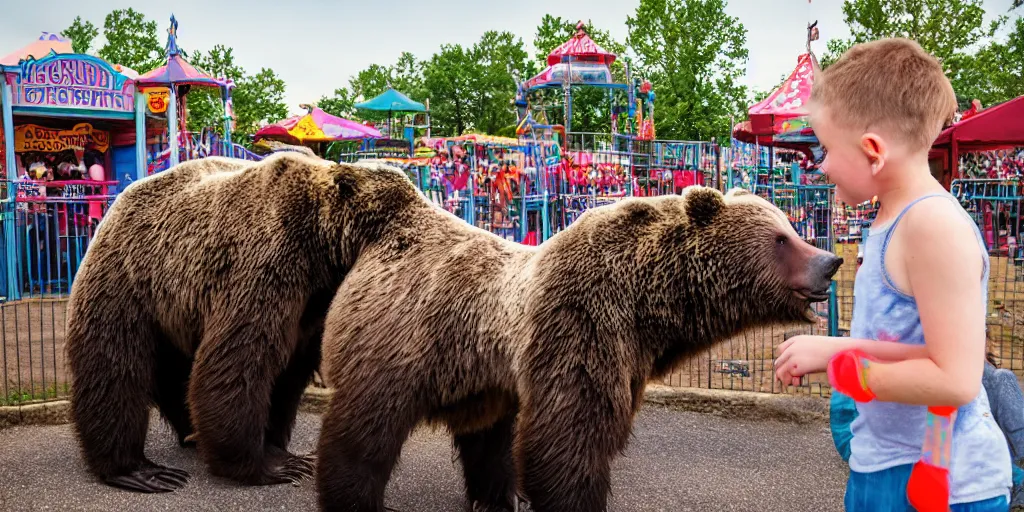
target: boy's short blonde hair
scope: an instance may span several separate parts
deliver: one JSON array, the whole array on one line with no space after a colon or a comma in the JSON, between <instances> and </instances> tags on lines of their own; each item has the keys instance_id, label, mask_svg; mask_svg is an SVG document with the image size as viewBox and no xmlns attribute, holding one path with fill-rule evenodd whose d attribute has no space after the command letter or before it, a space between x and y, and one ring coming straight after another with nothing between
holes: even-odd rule
<instances>
[{"instance_id":1,"label":"boy's short blonde hair","mask_svg":"<svg viewBox=\"0 0 1024 512\"><path fill-rule=\"evenodd\" d=\"M938 60L914 41L902 38L889 38L855 45L816 77L812 88L811 103L825 106L834 122L843 126L858 129L882 128L916 150L929 148L943 128L951 122L957 109L955 93Z\"/></svg>"}]
</instances>

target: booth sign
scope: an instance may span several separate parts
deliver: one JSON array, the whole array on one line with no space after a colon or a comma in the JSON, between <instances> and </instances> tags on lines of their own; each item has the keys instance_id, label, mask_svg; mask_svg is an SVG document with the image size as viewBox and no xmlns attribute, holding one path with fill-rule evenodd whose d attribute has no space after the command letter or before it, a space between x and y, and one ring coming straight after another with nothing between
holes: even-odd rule
<instances>
[{"instance_id":1,"label":"booth sign","mask_svg":"<svg viewBox=\"0 0 1024 512\"><path fill-rule=\"evenodd\" d=\"M88 123L81 123L76 125L70 130L52 129L30 124L16 127L14 145L16 152L36 151L41 152L60 152L68 150L83 149L89 143L93 143L99 152L104 153L109 148L110 136L108 132L96 130Z\"/></svg>"},{"instance_id":2,"label":"booth sign","mask_svg":"<svg viewBox=\"0 0 1024 512\"><path fill-rule=\"evenodd\" d=\"M165 113L168 107L170 92L169 88L161 87L157 88L146 89L146 96L149 110L153 113Z\"/></svg>"},{"instance_id":3,"label":"booth sign","mask_svg":"<svg viewBox=\"0 0 1024 512\"><path fill-rule=\"evenodd\" d=\"M7 74L7 80L13 91L13 107L47 107L134 112L134 82L116 71L102 59L86 55L52 54L40 60L31 59L21 62L17 71Z\"/></svg>"}]
</instances>

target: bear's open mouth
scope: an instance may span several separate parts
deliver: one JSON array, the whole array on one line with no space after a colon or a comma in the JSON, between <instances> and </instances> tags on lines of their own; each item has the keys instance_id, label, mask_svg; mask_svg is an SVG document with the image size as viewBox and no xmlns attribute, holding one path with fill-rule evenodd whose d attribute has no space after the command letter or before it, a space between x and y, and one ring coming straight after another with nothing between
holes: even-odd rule
<instances>
[{"instance_id":1,"label":"bear's open mouth","mask_svg":"<svg viewBox=\"0 0 1024 512\"><path fill-rule=\"evenodd\" d=\"M820 302L828 300L829 296L828 289L820 290L796 289L792 292L801 300L811 302Z\"/></svg>"}]
</instances>

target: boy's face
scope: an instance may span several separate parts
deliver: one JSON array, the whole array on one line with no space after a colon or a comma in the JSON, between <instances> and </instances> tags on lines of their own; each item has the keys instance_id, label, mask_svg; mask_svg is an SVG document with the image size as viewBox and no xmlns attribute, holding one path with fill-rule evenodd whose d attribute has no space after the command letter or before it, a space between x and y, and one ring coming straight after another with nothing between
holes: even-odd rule
<instances>
[{"instance_id":1,"label":"boy's face","mask_svg":"<svg viewBox=\"0 0 1024 512\"><path fill-rule=\"evenodd\" d=\"M877 195L876 184L873 178L871 163L861 144L862 133L834 123L827 107L811 104L810 109L810 121L814 132L826 153L821 166L822 170L836 186L836 194L839 199L850 205L856 205L869 200Z\"/></svg>"}]
</instances>

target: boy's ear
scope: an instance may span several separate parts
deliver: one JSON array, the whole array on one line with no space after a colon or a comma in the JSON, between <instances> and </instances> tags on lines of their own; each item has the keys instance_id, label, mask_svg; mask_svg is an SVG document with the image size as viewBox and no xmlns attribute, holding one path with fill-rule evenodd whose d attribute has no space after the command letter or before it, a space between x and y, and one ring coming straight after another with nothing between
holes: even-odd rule
<instances>
[{"instance_id":1,"label":"boy's ear","mask_svg":"<svg viewBox=\"0 0 1024 512\"><path fill-rule=\"evenodd\" d=\"M868 132L861 137L861 147L868 159L872 169L872 175L875 176L882 170L887 160L889 149L887 144L883 137L876 133Z\"/></svg>"}]
</instances>

